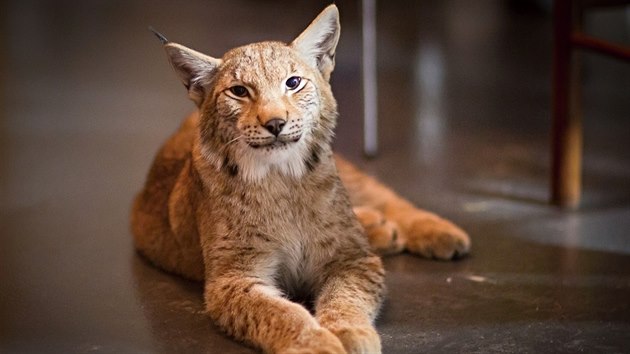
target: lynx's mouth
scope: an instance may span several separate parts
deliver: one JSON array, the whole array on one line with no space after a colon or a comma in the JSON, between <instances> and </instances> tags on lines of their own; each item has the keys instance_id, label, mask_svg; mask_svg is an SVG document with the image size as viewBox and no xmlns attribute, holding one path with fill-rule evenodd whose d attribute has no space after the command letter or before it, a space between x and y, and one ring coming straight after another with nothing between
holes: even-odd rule
<instances>
[{"instance_id":1,"label":"lynx's mouth","mask_svg":"<svg viewBox=\"0 0 630 354\"><path fill-rule=\"evenodd\" d=\"M249 146L255 149L277 149L286 148L291 145L298 142L301 138L303 134L299 133L298 134L282 135L276 137L272 137L266 138L262 140L252 141L248 141Z\"/></svg>"}]
</instances>

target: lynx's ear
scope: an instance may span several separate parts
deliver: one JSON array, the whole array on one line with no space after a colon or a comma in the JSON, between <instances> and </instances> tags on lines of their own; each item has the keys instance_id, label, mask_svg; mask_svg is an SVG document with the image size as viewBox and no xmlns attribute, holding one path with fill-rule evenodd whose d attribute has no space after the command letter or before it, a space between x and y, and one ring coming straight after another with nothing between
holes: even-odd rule
<instances>
[{"instance_id":1,"label":"lynx's ear","mask_svg":"<svg viewBox=\"0 0 630 354\"><path fill-rule=\"evenodd\" d=\"M206 95L206 89L211 78L218 68L222 61L203 54L176 43L170 42L162 35L153 29L149 28L161 41L167 54L169 61L184 85L187 88L189 97L200 107Z\"/></svg>"},{"instance_id":2,"label":"lynx's ear","mask_svg":"<svg viewBox=\"0 0 630 354\"><path fill-rule=\"evenodd\" d=\"M291 44L292 47L302 54L303 58L310 64L321 72L325 79L328 81L335 65L335 52L340 36L340 28L338 8L333 4L325 8L317 17Z\"/></svg>"},{"instance_id":3,"label":"lynx's ear","mask_svg":"<svg viewBox=\"0 0 630 354\"><path fill-rule=\"evenodd\" d=\"M182 82L187 89L189 97L200 107L205 97L207 88L212 77L221 63L221 60L203 54L176 43L167 43L164 46L170 62Z\"/></svg>"}]
</instances>

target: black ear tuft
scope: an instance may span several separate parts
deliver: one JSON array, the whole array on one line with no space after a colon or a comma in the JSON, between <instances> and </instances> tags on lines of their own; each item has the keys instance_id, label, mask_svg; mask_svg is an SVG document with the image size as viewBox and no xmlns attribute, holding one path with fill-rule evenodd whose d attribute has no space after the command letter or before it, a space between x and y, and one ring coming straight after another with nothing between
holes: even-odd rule
<instances>
[{"instance_id":1,"label":"black ear tuft","mask_svg":"<svg viewBox=\"0 0 630 354\"><path fill-rule=\"evenodd\" d=\"M155 34L155 35L160 41L162 45L169 43L169 40L163 35L156 30L151 26L148 27L149 31L150 31Z\"/></svg>"}]
</instances>

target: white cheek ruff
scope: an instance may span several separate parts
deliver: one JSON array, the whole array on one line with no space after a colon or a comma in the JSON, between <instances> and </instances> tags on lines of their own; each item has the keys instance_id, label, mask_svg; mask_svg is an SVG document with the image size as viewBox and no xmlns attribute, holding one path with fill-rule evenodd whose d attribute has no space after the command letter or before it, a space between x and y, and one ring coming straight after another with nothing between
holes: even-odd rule
<instances>
[{"instance_id":1,"label":"white cheek ruff","mask_svg":"<svg viewBox=\"0 0 630 354\"><path fill-rule=\"evenodd\" d=\"M201 152L202 156L214 166L215 166L217 170L220 170L222 166L222 162L221 158L218 154L211 150L206 146L205 145L201 145Z\"/></svg>"},{"instance_id":2,"label":"white cheek ruff","mask_svg":"<svg viewBox=\"0 0 630 354\"><path fill-rule=\"evenodd\" d=\"M257 149L251 147L243 142L237 148L236 157L234 161L238 167L238 176L246 181L256 183L261 181L272 171L278 171L281 175L298 179L302 177L308 169L305 163L305 159L309 150L307 146L304 137L295 143L291 143L281 150L280 148L267 151L263 148ZM204 158L216 167L217 171L222 170L224 158L202 145L201 151Z\"/></svg>"},{"instance_id":3,"label":"white cheek ruff","mask_svg":"<svg viewBox=\"0 0 630 354\"><path fill-rule=\"evenodd\" d=\"M304 162L309 150L308 148L307 137L302 137L298 142L288 144L285 148L280 148L268 150L263 148L257 149L252 148L244 144L240 145L235 161L239 167L239 176L249 182L260 182L272 171L277 171L282 175L298 179L302 177L307 170Z\"/></svg>"}]
</instances>

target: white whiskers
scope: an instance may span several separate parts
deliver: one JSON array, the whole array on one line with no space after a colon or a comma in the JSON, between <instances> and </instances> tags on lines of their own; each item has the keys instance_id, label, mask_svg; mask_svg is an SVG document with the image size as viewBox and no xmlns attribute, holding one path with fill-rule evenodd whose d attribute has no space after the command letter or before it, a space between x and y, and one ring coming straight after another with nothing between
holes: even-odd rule
<instances>
[{"instance_id":1,"label":"white whiskers","mask_svg":"<svg viewBox=\"0 0 630 354\"><path fill-rule=\"evenodd\" d=\"M229 145L239 140L240 139L245 137L244 135L240 135L235 138L229 141L220 148L219 151L221 151L221 152L226 149Z\"/></svg>"}]
</instances>

